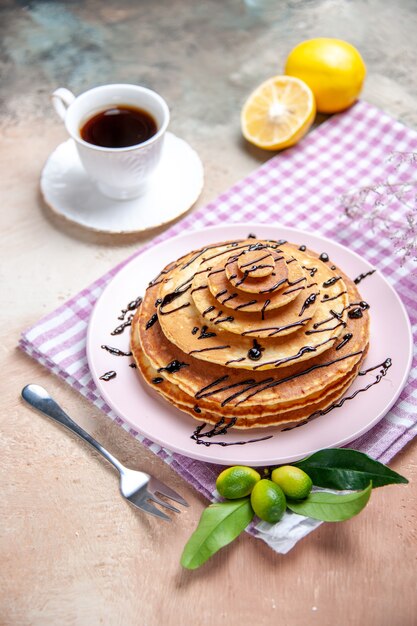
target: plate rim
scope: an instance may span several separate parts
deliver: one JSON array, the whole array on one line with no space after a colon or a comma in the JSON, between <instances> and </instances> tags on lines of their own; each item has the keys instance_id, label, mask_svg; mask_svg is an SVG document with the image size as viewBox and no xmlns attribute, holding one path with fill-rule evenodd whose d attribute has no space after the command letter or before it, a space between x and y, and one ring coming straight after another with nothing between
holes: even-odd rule
<instances>
[{"instance_id":1,"label":"plate rim","mask_svg":"<svg viewBox=\"0 0 417 626\"><path fill-rule=\"evenodd\" d=\"M221 229L227 232L236 228L244 228L249 230L270 227L293 233L299 236L305 235L325 243L327 242L345 252L346 251L369 269L376 269L379 276L387 286L393 295L401 311L407 329L408 343L408 351L405 369L401 380L394 395L388 404L370 421L350 435L339 439L329 447L341 447L353 441L363 435L374 427L396 403L408 380L412 365L413 357L413 336L411 324L406 307L396 290L389 282L381 271L357 253L340 243L320 234L310 233L295 227L257 222L229 222L205 227L203 232L208 233ZM88 322L86 345L87 359L89 370L100 396L110 407L128 426L153 442L170 451L199 461L222 465L231 464L226 459L216 456L215 450L216 446L205 448L212 451L207 455L198 454L200 446L196 446L196 451L192 453L177 446L169 444L158 437L145 432L123 415L111 400L106 392L102 393L102 387L91 363L92 359L90 350L92 330L94 326L94 319L101 299L114 280L128 270L133 263L149 250L154 251L170 242L174 242L190 236L202 229L190 229L158 242L155 246L142 249L117 272L106 286L95 303ZM263 466L293 462L310 455L318 450L314 447L301 454L292 454L285 457L279 457L279 460L263 459L259 462L251 461L251 467ZM167 401L167 408L173 408ZM238 461L232 461L234 465ZM263 429L267 433L267 428Z\"/></svg>"}]
</instances>

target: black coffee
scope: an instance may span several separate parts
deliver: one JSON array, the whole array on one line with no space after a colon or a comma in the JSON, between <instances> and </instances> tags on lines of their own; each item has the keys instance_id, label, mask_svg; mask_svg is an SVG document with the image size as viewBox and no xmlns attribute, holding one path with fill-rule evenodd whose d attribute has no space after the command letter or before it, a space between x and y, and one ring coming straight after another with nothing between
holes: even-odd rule
<instances>
[{"instance_id":1,"label":"black coffee","mask_svg":"<svg viewBox=\"0 0 417 626\"><path fill-rule=\"evenodd\" d=\"M80 132L82 139L87 142L98 146L110 148L122 148L143 143L155 135L158 129L156 122L152 115L146 111L138 108L122 105L117 105L93 116L81 127Z\"/></svg>"}]
</instances>

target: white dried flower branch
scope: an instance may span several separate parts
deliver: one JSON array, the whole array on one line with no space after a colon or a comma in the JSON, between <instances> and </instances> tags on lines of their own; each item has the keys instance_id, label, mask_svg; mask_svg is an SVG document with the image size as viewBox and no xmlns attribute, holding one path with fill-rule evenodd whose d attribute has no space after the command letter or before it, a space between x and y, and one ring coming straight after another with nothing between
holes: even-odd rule
<instances>
[{"instance_id":1,"label":"white dried flower branch","mask_svg":"<svg viewBox=\"0 0 417 626\"><path fill-rule=\"evenodd\" d=\"M400 256L402 265L407 261L417 262L417 178L412 177L415 171L417 174L417 152L393 152L387 160L394 167L394 172L387 176L386 180L378 183L361 187L344 194L341 198L341 204L347 217L360 223L367 224L375 235L379 234L390 239L395 249Z\"/></svg>"}]
</instances>

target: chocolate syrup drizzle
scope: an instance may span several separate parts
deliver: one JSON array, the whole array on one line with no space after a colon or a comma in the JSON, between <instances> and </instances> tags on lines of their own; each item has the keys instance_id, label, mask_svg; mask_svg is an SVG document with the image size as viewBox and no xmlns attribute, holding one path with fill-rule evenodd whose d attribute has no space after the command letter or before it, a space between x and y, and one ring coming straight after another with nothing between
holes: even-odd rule
<instances>
[{"instance_id":1,"label":"chocolate syrup drizzle","mask_svg":"<svg viewBox=\"0 0 417 626\"><path fill-rule=\"evenodd\" d=\"M283 295L286 295L296 291L302 290L306 288L306 286L299 286L301 287L296 287L292 289L288 290L284 292L283 291Z\"/></svg>"},{"instance_id":2,"label":"chocolate syrup drizzle","mask_svg":"<svg viewBox=\"0 0 417 626\"><path fill-rule=\"evenodd\" d=\"M337 345L335 349L338 350L339 350L342 348L352 339L353 335L352 333L348 333L344 335L341 342Z\"/></svg>"},{"instance_id":3,"label":"chocolate syrup drizzle","mask_svg":"<svg viewBox=\"0 0 417 626\"><path fill-rule=\"evenodd\" d=\"M253 347L249 350L247 354L248 358L255 361L259 360L262 356L262 352L266 349L260 345L256 339L254 339L253 343Z\"/></svg>"},{"instance_id":4,"label":"chocolate syrup drizzle","mask_svg":"<svg viewBox=\"0 0 417 626\"><path fill-rule=\"evenodd\" d=\"M148 287L149 288L154 286L163 282L164 279L159 280L160 278L176 268L180 265L180 260L171 264L167 268L162 270L153 280L149 282Z\"/></svg>"},{"instance_id":5,"label":"chocolate syrup drizzle","mask_svg":"<svg viewBox=\"0 0 417 626\"><path fill-rule=\"evenodd\" d=\"M206 446L207 447L211 445L218 445L223 447L235 445L243 445L260 441L272 438L272 435L265 436L260 438L243 441L234 442L216 441L208 441L203 438L211 439L216 436L227 434L228 430L236 423L237 419L236 417L231 419L229 423L225 423L225 419L223 416L211 429L205 432L202 432L207 425L206 423L202 423L196 428L191 437L197 444Z\"/></svg>"},{"instance_id":6,"label":"chocolate syrup drizzle","mask_svg":"<svg viewBox=\"0 0 417 626\"><path fill-rule=\"evenodd\" d=\"M363 310L369 309L369 305L366 301L362 301L358 303L350 303L339 312L332 310L329 311L332 317L323 320L312 325L315 330L309 330L304 333L307 335L314 334L314 333L330 331L334 330L340 326L346 327L346 322L342 321L341 318L344 311L353 307L356 307L348 312L348 317L352 319L357 319L363 317ZM327 328L319 329L320 326L328 322L332 321L333 318L339 320L339 323L332 327Z\"/></svg>"},{"instance_id":7,"label":"chocolate syrup drizzle","mask_svg":"<svg viewBox=\"0 0 417 626\"><path fill-rule=\"evenodd\" d=\"M351 319L357 319L362 318L363 314L363 310L364 311L370 308L369 304L364 301L362 301L358 303L353 303L343 309L345 310L346 308L355 307L348 312L348 317Z\"/></svg>"},{"instance_id":8,"label":"chocolate syrup drizzle","mask_svg":"<svg viewBox=\"0 0 417 626\"><path fill-rule=\"evenodd\" d=\"M245 244L235 247L235 250L240 250L242 249L250 251L266 249L268 248L276 250L278 245L263 244L259 242L251 245ZM222 250L222 251L203 259L204 263L218 257L224 255L227 250ZM187 266L192 262L190 261ZM219 247L217 246L211 246L214 247Z\"/></svg>"},{"instance_id":9,"label":"chocolate syrup drizzle","mask_svg":"<svg viewBox=\"0 0 417 626\"><path fill-rule=\"evenodd\" d=\"M318 291L317 293L313 293L309 295L303 304L299 314L299 318L304 313L306 309L310 307L315 301L316 299L320 294Z\"/></svg>"},{"instance_id":10,"label":"chocolate syrup drizzle","mask_svg":"<svg viewBox=\"0 0 417 626\"><path fill-rule=\"evenodd\" d=\"M264 302L264 303L261 310L261 319L264 320L265 320L265 313L266 309L270 303L272 301L268 299Z\"/></svg>"},{"instance_id":11,"label":"chocolate syrup drizzle","mask_svg":"<svg viewBox=\"0 0 417 626\"><path fill-rule=\"evenodd\" d=\"M188 302L168 311L162 311L160 306L159 312L161 316L169 315L185 308L189 307L191 304L192 303Z\"/></svg>"},{"instance_id":12,"label":"chocolate syrup drizzle","mask_svg":"<svg viewBox=\"0 0 417 626\"><path fill-rule=\"evenodd\" d=\"M274 291L286 282L289 284L288 279L284 278L286 279L282 279L273 285L271 288L262 290L259 291L260 294L265 293L269 293Z\"/></svg>"},{"instance_id":13,"label":"chocolate syrup drizzle","mask_svg":"<svg viewBox=\"0 0 417 626\"><path fill-rule=\"evenodd\" d=\"M301 357L308 352L316 352L317 348L337 339L332 337L318 344L315 347L311 346L305 346L300 348L299 352L293 355L276 360L265 362L254 367L251 369L256 370L266 365L274 365L277 367L282 364L295 360Z\"/></svg>"},{"instance_id":14,"label":"chocolate syrup drizzle","mask_svg":"<svg viewBox=\"0 0 417 626\"><path fill-rule=\"evenodd\" d=\"M147 322L145 326L145 329L148 330L157 322L158 318L157 313L154 313L151 317Z\"/></svg>"},{"instance_id":15,"label":"chocolate syrup drizzle","mask_svg":"<svg viewBox=\"0 0 417 626\"><path fill-rule=\"evenodd\" d=\"M257 303L257 299L253 299L246 303L243 303L234 308L234 311L240 310L247 307Z\"/></svg>"},{"instance_id":16,"label":"chocolate syrup drizzle","mask_svg":"<svg viewBox=\"0 0 417 626\"><path fill-rule=\"evenodd\" d=\"M133 315L129 315L128 319L118 326L110 333L112 336L121 334L124 330L126 327L131 326L134 315L132 314Z\"/></svg>"},{"instance_id":17,"label":"chocolate syrup drizzle","mask_svg":"<svg viewBox=\"0 0 417 626\"><path fill-rule=\"evenodd\" d=\"M388 370L392 364L391 358L387 358L384 362L359 372L357 376L364 376L369 372L381 368L380 372L376 375L375 380L364 387L357 389L354 393L349 396L345 396L325 409L320 410L315 412L308 417L309 420L319 416L325 415L334 409L342 407L345 402L354 399L358 394L366 391L381 381L386 375Z\"/></svg>"},{"instance_id":18,"label":"chocolate syrup drizzle","mask_svg":"<svg viewBox=\"0 0 417 626\"><path fill-rule=\"evenodd\" d=\"M216 333L212 332L207 332L208 330L208 325L207 327L206 325L201 328L200 335L196 338L199 340L208 338L212 337L217 336Z\"/></svg>"},{"instance_id":19,"label":"chocolate syrup drizzle","mask_svg":"<svg viewBox=\"0 0 417 626\"><path fill-rule=\"evenodd\" d=\"M229 378L229 375L225 375L215 380L211 383L210 383L202 388L195 394L195 398L199 399L204 396L202 394L206 391L210 389L220 383L223 382Z\"/></svg>"},{"instance_id":20,"label":"chocolate syrup drizzle","mask_svg":"<svg viewBox=\"0 0 417 626\"><path fill-rule=\"evenodd\" d=\"M163 297L162 301L159 306L159 310L162 314L162 309L163 309L170 304L176 299L188 291L192 286L191 282L191 278L184 283L176 288L174 291L167 294Z\"/></svg>"},{"instance_id":21,"label":"chocolate syrup drizzle","mask_svg":"<svg viewBox=\"0 0 417 626\"><path fill-rule=\"evenodd\" d=\"M323 282L322 286L323 288L327 288L334 285L334 284L340 280L341 280L341 276L337 276L339 277L333 277L324 282Z\"/></svg>"},{"instance_id":22,"label":"chocolate syrup drizzle","mask_svg":"<svg viewBox=\"0 0 417 626\"><path fill-rule=\"evenodd\" d=\"M165 371L171 374L178 372L181 369L190 365L188 364L175 359L169 363L164 367L162 367L158 369L158 373Z\"/></svg>"},{"instance_id":23,"label":"chocolate syrup drizzle","mask_svg":"<svg viewBox=\"0 0 417 626\"><path fill-rule=\"evenodd\" d=\"M124 352L117 348L106 345L101 345L101 348L107 351L111 354L117 356L132 356L132 352Z\"/></svg>"},{"instance_id":24,"label":"chocolate syrup drizzle","mask_svg":"<svg viewBox=\"0 0 417 626\"><path fill-rule=\"evenodd\" d=\"M355 308L349 311L348 313L348 317L351 319L358 319L363 317L362 309L359 307L355 307Z\"/></svg>"},{"instance_id":25,"label":"chocolate syrup drizzle","mask_svg":"<svg viewBox=\"0 0 417 626\"><path fill-rule=\"evenodd\" d=\"M266 252L268 253L264 255L255 260L242 265L240 268L241 270L246 267L251 266L253 267L248 271L255 271L255 269L269 267L273 267L275 266L267 265L254 265L265 259L271 256L269 252ZM275 260L276 261L281 260L285 257L279 257L273 260Z\"/></svg>"},{"instance_id":26,"label":"chocolate syrup drizzle","mask_svg":"<svg viewBox=\"0 0 417 626\"><path fill-rule=\"evenodd\" d=\"M269 337L273 336L284 330L297 326L303 325L313 318L305 318L305 319L289 324L282 326L276 327L272 327L253 329L248 331L244 331L241 336L244 336L262 331L273 331L267 335Z\"/></svg>"},{"instance_id":27,"label":"chocolate syrup drizzle","mask_svg":"<svg viewBox=\"0 0 417 626\"><path fill-rule=\"evenodd\" d=\"M376 268L372 270L365 273L360 274L359 276L355 278L353 282L356 284L359 284L362 280L376 272Z\"/></svg>"},{"instance_id":28,"label":"chocolate syrup drizzle","mask_svg":"<svg viewBox=\"0 0 417 626\"><path fill-rule=\"evenodd\" d=\"M152 379L152 383L157 385L158 384L162 383L164 380L164 378L162 377L156 377Z\"/></svg>"},{"instance_id":29,"label":"chocolate syrup drizzle","mask_svg":"<svg viewBox=\"0 0 417 626\"><path fill-rule=\"evenodd\" d=\"M121 315L117 318L122 321L123 321L127 312L136 310L139 306L141 303L143 299L140 295L139 297L138 297L134 300L130 302L126 305L126 307L121 309Z\"/></svg>"},{"instance_id":30,"label":"chocolate syrup drizzle","mask_svg":"<svg viewBox=\"0 0 417 626\"><path fill-rule=\"evenodd\" d=\"M234 299L239 295L236 293L232 293L232 294L220 302L220 304L224 304L230 300Z\"/></svg>"},{"instance_id":31,"label":"chocolate syrup drizzle","mask_svg":"<svg viewBox=\"0 0 417 626\"><path fill-rule=\"evenodd\" d=\"M215 244L213 245L204 247L204 248L199 251L181 267L181 271L187 268L188 267L201 256L207 252L207 251L218 247L218 246L219 245ZM235 247L238 242L233 242L230 247Z\"/></svg>"},{"instance_id":32,"label":"chocolate syrup drizzle","mask_svg":"<svg viewBox=\"0 0 417 626\"><path fill-rule=\"evenodd\" d=\"M318 349L316 347L306 345L308 346L305 346L301 347L297 354L287 357L282 358L274 362L275 366L277 367L282 364L285 363L295 360L301 357L306 353L314 352Z\"/></svg>"},{"instance_id":33,"label":"chocolate syrup drizzle","mask_svg":"<svg viewBox=\"0 0 417 626\"><path fill-rule=\"evenodd\" d=\"M194 294L192 293L202 290L208 289L208 285L201 285L201 286L194 288L191 290L190 294Z\"/></svg>"},{"instance_id":34,"label":"chocolate syrup drizzle","mask_svg":"<svg viewBox=\"0 0 417 626\"><path fill-rule=\"evenodd\" d=\"M117 376L117 373L114 371L112 370L105 373L101 376L100 375L100 380L107 381L109 381Z\"/></svg>"},{"instance_id":35,"label":"chocolate syrup drizzle","mask_svg":"<svg viewBox=\"0 0 417 626\"><path fill-rule=\"evenodd\" d=\"M302 277L302 278L296 280L291 282L292 281L288 281L288 285L291 286L297 285L298 284L307 280L306 277ZM288 291L284 293L289 293Z\"/></svg>"},{"instance_id":36,"label":"chocolate syrup drizzle","mask_svg":"<svg viewBox=\"0 0 417 626\"><path fill-rule=\"evenodd\" d=\"M208 308L203 311L202 316L203 317L204 317L210 312L216 308L213 306L209 306Z\"/></svg>"},{"instance_id":37,"label":"chocolate syrup drizzle","mask_svg":"<svg viewBox=\"0 0 417 626\"><path fill-rule=\"evenodd\" d=\"M330 312L331 317L325 319L320 321L313 324L313 328L316 329L326 323L333 321L333 319L337 319L340 323L345 307L339 312L337 312L331 309L330 308L329 314ZM346 322L341 322L342 323L346 326Z\"/></svg>"},{"instance_id":38,"label":"chocolate syrup drizzle","mask_svg":"<svg viewBox=\"0 0 417 626\"><path fill-rule=\"evenodd\" d=\"M302 266L302 268L309 272L310 276L310 277L314 277L314 276L318 270L318 268L316 267L311 267Z\"/></svg>"},{"instance_id":39,"label":"chocolate syrup drizzle","mask_svg":"<svg viewBox=\"0 0 417 626\"><path fill-rule=\"evenodd\" d=\"M307 335L309 335L324 332L332 331L336 329L341 326L346 327L346 323L342 321L338 321L340 322L338 323L332 327L325 328L321 329L316 329L318 324L314 324L313 326L314 330L309 330L304 333Z\"/></svg>"},{"instance_id":40,"label":"chocolate syrup drizzle","mask_svg":"<svg viewBox=\"0 0 417 626\"><path fill-rule=\"evenodd\" d=\"M236 407L261 392L306 375L313 371L325 368L349 358L360 355L364 352L360 350L334 359L327 362L311 366L306 369L291 375L280 378L268 377L260 381L256 381L253 379L248 379L227 385L220 384L229 381L229 375L223 376L215 380L196 392L195 397L197 399L214 395L219 394L237 387L242 387L241 389L228 396L222 401L221 406L224 406L240 396L250 391L250 393L236 403Z\"/></svg>"},{"instance_id":41,"label":"chocolate syrup drizzle","mask_svg":"<svg viewBox=\"0 0 417 626\"><path fill-rule=\"evenodd\" d=\"M257 383L250 387L261 387L260 389L256 389L244 398L235 404L236 407L261 392L267 389L272 388L289 381L303 376L312 371L326 367L327 367L335 363L346 359L350 357L359 355L363 352L362 350L338 358L323 364L314 365L307 369L287 377L269 382L268 380ZM247 392L247 388L242 392L238 392L227 398L222 403L223 406L243 393Z\"/></svg>"},{"instance_id":42,"label":"chocolate syrup drizzle","mask_svg":"<svg viewBox=\"0 0 417 626\"><path fill-rule=\"evenodd\" d=\"M214 323L216 325L220 323L227 322L232 322L234 321L234 317L232 316L227 316L216 320Z\"/></svg>"},{"instance_id":43,"label":"chocolate syrup drizzle","mask_svg":"<svg viewBox=\"0 0 417 626\"><path fill-rule=\"evenodd\" d=\"M222 314L223 316L223 311L221 310L219 311L218 311L216 315L214 317L210 318L209 319L210 322L214 322L212 321L219 319L219 316L220 318Z\"/></svg>"},{"instance_id":44,"label":"chocolate syrup drizzle","mask_svg":"<svg viewBox=\"0 0 417 626\"><path fill-rule=\"evenodd\" d=\"M240 280L236 282L234 286L238 287L240 285L248 278L249 274L249 270L245 270L243 276Z\"/></svg>"},{"instance_id":45,"label":"chocolate syrup drizzle","mask_svg":"<svg viewBox=\"0 0 417 626\"><path fill-rule=\"evenodd\" d=\"M223 268L218 269L216 270L212 270L212 268L208 268L212 271L209 272L207 276L210 277L213 275L224 272L225 270L224 266ZM192 280L194 278L195 274L192 276Z\"/></svg>"},{"instance_id":46,"label":"chocolate syrup drizzle","mask_svg":"<svg viewBox=\"0 0 417 626\"><path fill-rule=\"evenodd\" d=\"M196 349L189 352L190 356L191 355L195 353L200 353L214 350L218 350L230 348L230 345L222 345L224 346L219 346L209 347L201 349Z\"/></svg>"}]
</instances>

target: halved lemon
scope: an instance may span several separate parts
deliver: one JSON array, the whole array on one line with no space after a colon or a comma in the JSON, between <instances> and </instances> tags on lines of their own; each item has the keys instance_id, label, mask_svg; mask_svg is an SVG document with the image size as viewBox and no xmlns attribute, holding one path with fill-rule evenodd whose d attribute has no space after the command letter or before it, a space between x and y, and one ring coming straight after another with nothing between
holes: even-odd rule
<instances>
[{"instance_id":1,"label":"halved lemon","mask_svg":"<svg viewBox=\"0 0 417 626\"><path fill-rule=\"evenodd\" d=\"M306 134L314 120L316 109L314 95L310 88L300 79L288 76L275 76L262 83L249 97L243 107L241 114L241 127L244 137L253 144L261 148L269 150L279 150L294 145Z\"/></svg>"}]
</instances>

